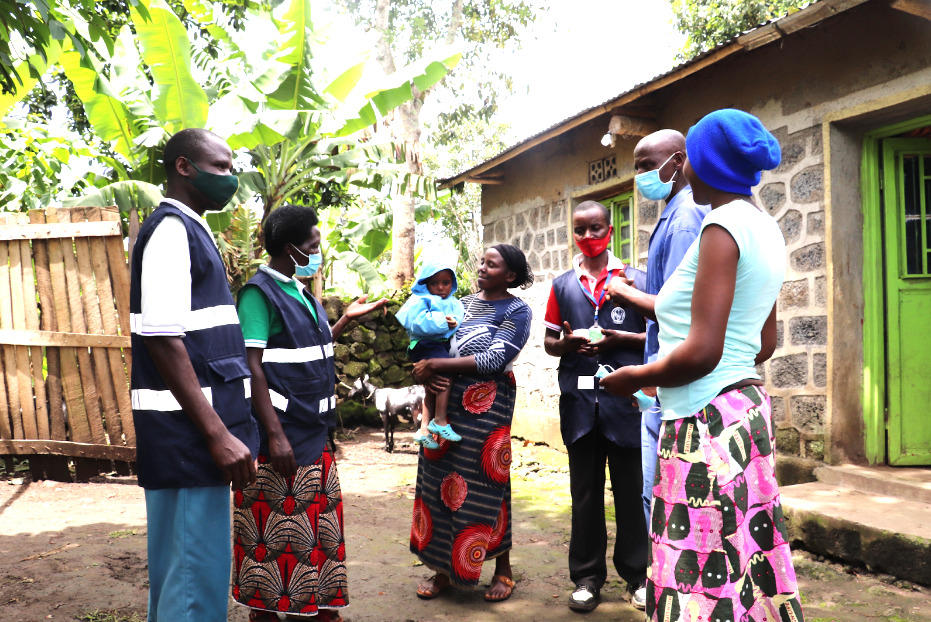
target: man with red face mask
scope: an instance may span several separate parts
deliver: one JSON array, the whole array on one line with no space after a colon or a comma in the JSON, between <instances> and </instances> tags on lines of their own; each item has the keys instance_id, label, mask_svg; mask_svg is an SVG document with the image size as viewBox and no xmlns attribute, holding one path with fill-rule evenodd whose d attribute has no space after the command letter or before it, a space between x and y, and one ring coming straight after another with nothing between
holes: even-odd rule
<instances>
[{"instance_id":1,"label":"man with red face mask","mask_svg":"<svg viewBox=\"0 0 931 622\"><path fill-rule=\"evenodd\" d=\"M573 210L573 238L581 253L573 257L573 268L554 279L544 320L546 330L544 344L547 354L560 357L559 372L561 433L569 455L572 520L569 554L570 580L576 585L568 603L574 611L591 611L599 604L601 588L607 577L606 557L607 545L604 506L605 466L608 465L614 498L617 534L613 556L614 566L632 594L645 581L648 544L641 499L640 413L627 398L616 397L599 388L598 378L620 367L642 362L645 339L645 320L637 311L614 304L605 294L611 279L629 279L644 286L645 273L625 265L607 249L613 233L609 211L600 203L585 200Z\"/></svg>"}]
</instances>

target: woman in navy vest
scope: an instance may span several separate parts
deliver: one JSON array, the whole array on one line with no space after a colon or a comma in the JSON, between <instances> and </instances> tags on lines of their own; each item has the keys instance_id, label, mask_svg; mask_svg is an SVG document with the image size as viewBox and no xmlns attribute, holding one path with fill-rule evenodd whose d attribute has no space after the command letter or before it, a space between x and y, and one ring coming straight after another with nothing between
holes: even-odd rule
<instances>
[{"instance_id":1,"label":"woman in navy vest","mask_svg":"<svg viewBox=\"0 0 931 622\"><path fill-rule=\"evenodd\" d=\"M345 315L330 328L325 310L295 277L311 277L321 264L320 239L315 210L286 204L272 212L265 222L265 248L271 260L240 290L238 307L251 373L253 411L260 423L261 442L257 483L235 492L233 597L250 608L250 622L279 620L275 612L285 612L288 619L340 620L337 610L348 605L341 493L332 447L326 444L334 424L335 380L333 342L351 320L387 304L387 299L363 305L364 297L350 305Z\"/></svg>"},{"instance_id":2,"label":"woman in navy vest","mask_svg":"<svg viewBox=\"0 0 931 622\"><path fill-rule=\"evenodd\" d=\"M507 291L512 287L529 287L534 279L523 252L513 245L501 244L487 249L476 275L480 293L462 298L465 316L453 339L450 358L422 360L414 366L414 376L433 390L442 390L452 380L447 416L463 440L454 443L438 438L439 449L420 449L410 544L410 550L436 574L418 587L417 596L426 599L434 598L451 584L470 587L478 584L483 561L495 558L495 572L484 599L493 602L508 599L514 586L509 555L511 547L511 504L509 466L511 461L510 430L516 394L512 363L528 339L531 316L530 306Z\"/></svg>"}]
</instances>

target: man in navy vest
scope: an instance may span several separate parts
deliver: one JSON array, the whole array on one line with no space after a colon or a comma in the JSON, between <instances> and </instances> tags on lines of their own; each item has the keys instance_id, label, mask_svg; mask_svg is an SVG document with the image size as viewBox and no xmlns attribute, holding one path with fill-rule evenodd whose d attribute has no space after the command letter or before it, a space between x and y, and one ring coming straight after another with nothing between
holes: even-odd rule
<instances>
[{"instance_id":1,"label":"man in navy vest","mask_svg":"<svg viewBox=\"0 0 931 622\"><path fill-rule=\"evenodd\" d=\"M644 358L645 364L657 359L659 347L658 336L659 328L655 320L655 299L661 288L676 269L690 246L699 236L703 219L710 212L710 206L696 204L692 197L692 191L682 170L685 162L685 137L677 130L663 129L640 139L633 152L636 170L635 183L644 199L665 202L665 207L650 238L645 288L620 279L611 282L607 294L620 304L632 306L647 318L647 337ZM643 413L642 432L643 475L644 485L642 493L646 521L649 526L653 484L657 459L657 448L661 419L661 407L658 401L651 408Z\"/></svg>"},{"instance_id":2,"label":"man in navy vest","mask_svg":"<svg viewBox=\"0 0 931 622\"><path fill-rule=\"evenodd\" d=\"M587 612L598 606L601 588L607 577L606 561L607 541L604 506L605 466L607 461L615 504L616 530L613 564L635 598L645 582L648 544L645 522L641 507L640 415L629 399L614 396L598 387L598 377L624 365L642 364L646 322L637 312L614 303L606 297L606 286L616 279L631 279L643 285L643 272L626 266L608 250L613 231L608 210L598 202L584 201L573 210L573 239L582 252L573 258L573 268L554 279L544 321L546 330L544 344L547 354L560 357L559 371L561 432L569 457L572 521L569 551L569 572L575 589L569 599L570 609Z\"/></svg>"},{"instance_id":3,"label":"man in navy vest","mask_svg":"<svg viewBox=\"0 0 931 622\"><path fill-rule=\"evenodd\" d=\"M250 411L250 385L245 346L222 260L202 213L222 208L235 194L239 181L232 173L232 151L221 138L202 129L185 129L172 136L165 146L166 198L142 225L133 252L130 302L133 358L131 389L137 444L138 483L145 488L149 577L148 622L226 622L231 554L230 528L230 482L236 489L255 481L258 432Z\"/></svg>"}]
</instances>

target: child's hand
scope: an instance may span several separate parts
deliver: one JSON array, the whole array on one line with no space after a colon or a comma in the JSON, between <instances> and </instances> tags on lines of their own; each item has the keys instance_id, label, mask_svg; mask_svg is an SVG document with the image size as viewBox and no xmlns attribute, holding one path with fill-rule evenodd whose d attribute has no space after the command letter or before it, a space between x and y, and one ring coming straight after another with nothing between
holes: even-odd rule
<instances>
[{"instance_id":1,"label":"child's hand","mask_svg":"<svg viewBox=\"0 0 931 622\"><path fill-rule=\"evenodd\" d=\"M449 329L453 329L457 327L458 323L456 319L452 316L447 315L446 318L447 324Z\"/></svg>"}]
</instances>

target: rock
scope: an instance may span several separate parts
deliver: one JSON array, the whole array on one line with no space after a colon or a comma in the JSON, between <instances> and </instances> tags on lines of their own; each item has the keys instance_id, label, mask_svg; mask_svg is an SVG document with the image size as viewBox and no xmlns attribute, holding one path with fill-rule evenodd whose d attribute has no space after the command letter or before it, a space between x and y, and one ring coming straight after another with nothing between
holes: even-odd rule
<instances>
[{"instance_id":1,"label":"rock","mask_svg":"<svg viewBox=\"0 0 931 622\"><path fill-rule=\"evenodd\" d=\"M352 361L343 365L343 371L345 375L353 379L360 377L367 371L367 364L359 361Z\"/></svg>"},{"instance_id":2,"label":"rock","mask_svg":"<svg viewBox=\"0 0 931 622\"><path fill-rule=\"evenodd\" d=\"M371 376L375 376L380 375L383 369L379 362L373 357L368 359L368 372Z\"/></svg>"},{"instance_id":3,"label":"rock","mask_svg":"<svg viewBox=\"0 0 931 622\"><path fill-rule=\"evenodd\" d=\"M347 363L350 359L350 348L346 345L338 342L334 344L334 359L339 363Z\"/></svg>"},{"instance_id":4,"label":"rock","mask_svg":"<svg viewBox=\"0 0 931 622\"><path fill-rule=\"evenodd\" d=\"M392 337L390 333L386 332L376 332L376 336L372 343L372 349L376 352L388 352L394 349L394 345L392 341Z\"/></svg>"},{"instance_id":5,"label":"rock","mask_svg":"<svg viewBox=\"0 0 931 622\"><path fill-rule=\"evenodd\" d=\"M779 453L787 455L800 456L800 434L796 429L789 427L776 429L776 446Z\"/></svg>"},{"instance_id":6,"label":"rock","mask_svg":"<svg viewBox=\"0 0 931 622\"><path fill-rule=\"evenodd\" d=\"M354 342L359 342L367 344L372 344L375 339L375 333L371 330L361 325L354 328L350 333L349 337Z\"/></svg>"},{"instance_id":7,"label":"rock","mask_svg":"<svg viewBox=\"0 0 931 622\"><path fill-rule=\"evenodd\" d=\"M366 362L374 357L374 351L370 348L366 348L364 344L353 344L353 347L351 347L353 358L356 360ZM358 349L354 348L358 345Z\"/></svg>"},{"instance_id":8,"label":"rock","mask_svg":"<svg viewBox=\"0 0 931 622\"><path fill-rule=\"evenodd\" d=\"M823 420L826 404L826 397L822 395L816 395L814 396L796 396L790 397L790 406L792 422L796 426L807 432L819 434L823 432Z\"/></svg>"},{"instance_id":9,"label":"rock","mask_svg":"<svg viewBox=\"0 0 931 622\"><path fill-rule=\"evenodd\" d=\"M800 204L820 202L823 198L823 170L822 165L814 165L804 169L793 177L791 181L791 194L793 202Z\"/></svg>"},{"instance_id":10,"label":"rock","mask_svg":"<svg viewBox=\"0 0 931 622\"><path fill-rule=\"evenodd\" d=\"M409 345L410 341L407 333L403 331L398 331L400 332L393 333L391 338L393 344L397 350L406 350Z\"/></svg>"},{"instance_id":11,"label":"rock","mask_svg":"<svg viewBox=\"0 0 931 622\"><path fill-rule=\"evenodd\" d=\"M382 377L383 380L389 385L394 385L401 382L407 375L407 372L397 365L392 365L386 370Z\"/></svg>"},{"instance_id":12,"label":"rock","mask_svg":"<svg viewBox=\"0 0 931 622\"><path fill-rule=\"evenodd\" d=\"M826 345L827 341L827 318L824 316L807 316L803 317L797 317L789 319L789 331L792 345Z\"/></svg>"},{"instance_id":13,"label":"rock","mask_svg":"<svg viewBox=\"0 0 931 622\"><path fill-rule=\"evenodd\" d=\"M780 388L799 387L803 387L807 385L808 371L808 355L805 353L801 353L774 358L770 361L770 378L773 385Z\"/></svg>"},{"instance_id":14,"label":"rock","mask_svg":"<svg viewBox=\"0 0 931 622\"><path fill-rule=\"evenodd\" d=\"M396 359L396 354L394 351L376 352L375 358L381 366L382 368L386 368L395 363Z\"/></svg>"},{"instance_id":15,"label":"rock","mask_svg":"<svg viewBox=\"0 0 931 622\"><path fill-rule=\"evenodd\" d=\"M338 417L344 427L356 427L362 425L373 427L381 427L381 420L379 414L373 405L367 406L353 400L345 400L337 406Z\"/></svg>"}]
</instances>

